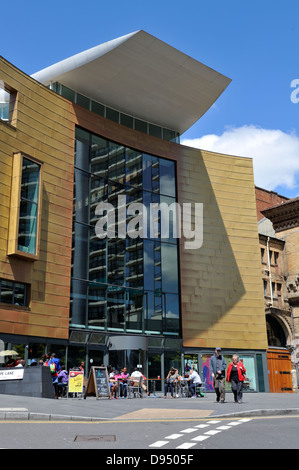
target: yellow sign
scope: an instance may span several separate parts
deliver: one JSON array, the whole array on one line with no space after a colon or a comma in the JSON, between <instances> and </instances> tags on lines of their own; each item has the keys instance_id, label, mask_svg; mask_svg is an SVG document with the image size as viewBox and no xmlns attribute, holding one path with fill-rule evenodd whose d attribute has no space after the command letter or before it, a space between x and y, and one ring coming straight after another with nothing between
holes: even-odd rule
<instances>
[{"instance_id":1,"label":"yellow sign","mask_svg":"<svg viewBox=\"0 0 299 470\"><path fill-rule=\"evenodd\" d=\"M69 376L69 383L68 392L71 393L83 393L84 377L84 372L82 371L70 371Z\"/></svg>"}]
</instances>

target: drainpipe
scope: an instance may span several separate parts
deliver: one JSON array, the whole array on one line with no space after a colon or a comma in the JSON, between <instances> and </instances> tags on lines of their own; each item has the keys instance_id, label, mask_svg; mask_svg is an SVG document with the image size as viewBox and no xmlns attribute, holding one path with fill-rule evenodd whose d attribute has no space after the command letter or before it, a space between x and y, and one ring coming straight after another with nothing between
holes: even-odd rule
<instances>
[{"instance_id":1,"label":"drainpipe","mask_svg":"<svg viewBox=\"0 0 299 470\"><path fill-rule=\"evenodd\" d=\"M272 283L272 278L271 267L270 260L269 245L270 237L267 237L267 257L269 273L270 290L271 302L271 308L273 305L273 300Z\"/></svg>"}]
</instances>

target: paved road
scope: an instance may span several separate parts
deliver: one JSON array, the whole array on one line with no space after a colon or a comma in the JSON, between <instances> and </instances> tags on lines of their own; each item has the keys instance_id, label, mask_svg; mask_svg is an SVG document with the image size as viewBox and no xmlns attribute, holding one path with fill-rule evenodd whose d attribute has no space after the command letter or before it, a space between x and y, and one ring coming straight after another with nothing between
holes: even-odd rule
<instances>
[{"instance_id":1,"label":"paved road","mask_svg":"<svg viewBox=\"0 0 299 470\"><path fill-rule=\"evenodd\" d=\"M7 420L0 422L0 449L43 449L51 447L53 449L95 449L104 451L107 459L115 455L119 458L123 455L142 458L146 455L152 464L162 464L162 456L168 455L172 456L181 455L195 456L200 449L298 449L299 414L286 417L282 416L240 418L194 419L181 419L153 421L146 420L130 421L125 420L100 422L50 421L43 422L37 421L17 421ZM148 451L145 455L143 450Z\"/></svg>"}]
</instances>

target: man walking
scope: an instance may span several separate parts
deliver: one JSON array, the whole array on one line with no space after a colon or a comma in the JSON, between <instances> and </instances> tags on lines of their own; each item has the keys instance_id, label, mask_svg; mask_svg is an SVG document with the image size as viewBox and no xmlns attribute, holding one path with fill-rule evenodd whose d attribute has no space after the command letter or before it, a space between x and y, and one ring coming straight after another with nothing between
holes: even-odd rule
<instances>
[{"instance_id":1,"label":"man walking","mask_svg":"<svg viewBox=\"0 0 299 470\"><path fill-rule=\"evenodd\" d=\"M215 353L211 358L210 363L210 369L217 398L217 402L221 401L223 404L225 400L225 372L227 365L225 359L221 353L221 348L216 346Z\"/></svg>"}]
</instances>

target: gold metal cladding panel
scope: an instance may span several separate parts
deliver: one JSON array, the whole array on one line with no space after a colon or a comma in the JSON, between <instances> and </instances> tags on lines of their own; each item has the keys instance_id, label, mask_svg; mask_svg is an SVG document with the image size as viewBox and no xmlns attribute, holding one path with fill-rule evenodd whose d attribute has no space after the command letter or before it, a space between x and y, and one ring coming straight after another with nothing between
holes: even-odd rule
<instances>
[{"instance_id":1,"label":"gold metal cladding panel","mask_svg":"<svg viewBox=\"0 0 299 470\"><path fill-rule=\"evenodd\" d=\"M180 274L183 339L185 346L214 348L218 343L224 348L245 349L267 349L267 341L260 264L257 227L255 194L252 163L251 159L237 157L202 151L148 136L93 115L77 105L73 105L77 124L89 131L132 148L176 161L177 169L178 203L203 203L203 246L196 250L185 250L184 239L180 239ZM234 328L235 321L239 327Z\"/></svg>"},{"instance_id":2,"label":"gold metal cladding panel","mask_svg":"<svg viewBox=\"0 0 299 470\"><path fill-rule=\"evenodd\" d=\"M188 288L188 297L193 299L190 304L183 299L182 303L183 317L183 337L185 346L196 347L199 341L207 347L213 348L219 343L223 348L248 349L267 349L267 342L258 243L255 196L252 166L252 160L209 152L189 150L184 149L182 158L182 168L186 157L190 168L191 160L200 172L195 177L192 171L184 172L186 187L192 181L194 188L197 180L197 201L204 203L203 230L203 246L193 253L192 265L197 264L198 270L206 274L193 283L192 274L188 274L188 267L182 277L181 289L183 295L185 286L192 283L193 291ZM191 257L181 245L181 266ZM214 223L205 224L205 214L213 213ZM201 291L202 300L196 298ZM180 193L184 196L184 186Z\"/></svg>"},{"instance_id":3,"label":"gold metal cladding panel","mask_svg":"<svg viewBox=\"0 0 299 470\"><path fill-rule=\"evenodd\" d=\"M0 57L1 79L17 91L15 128L0 121L0 149L1 155L0 178L0 209L1 213L0 262L0 277L31 284L31 299L28 308L17 308L0 304L0 331L8 333L33 335L57 338L68 338L72 225L73 183L74 134L75 127L72 105L66 100L48 89L17 69ZM13 211L18 211L18 200L11 194L13 154L25 155L42 163L41 207L40 248L37 261L23 260L13 256L7 256L9 223L13 222ZM15 226L13 232L17 231Z\"/></svg>"}]
</instances>

